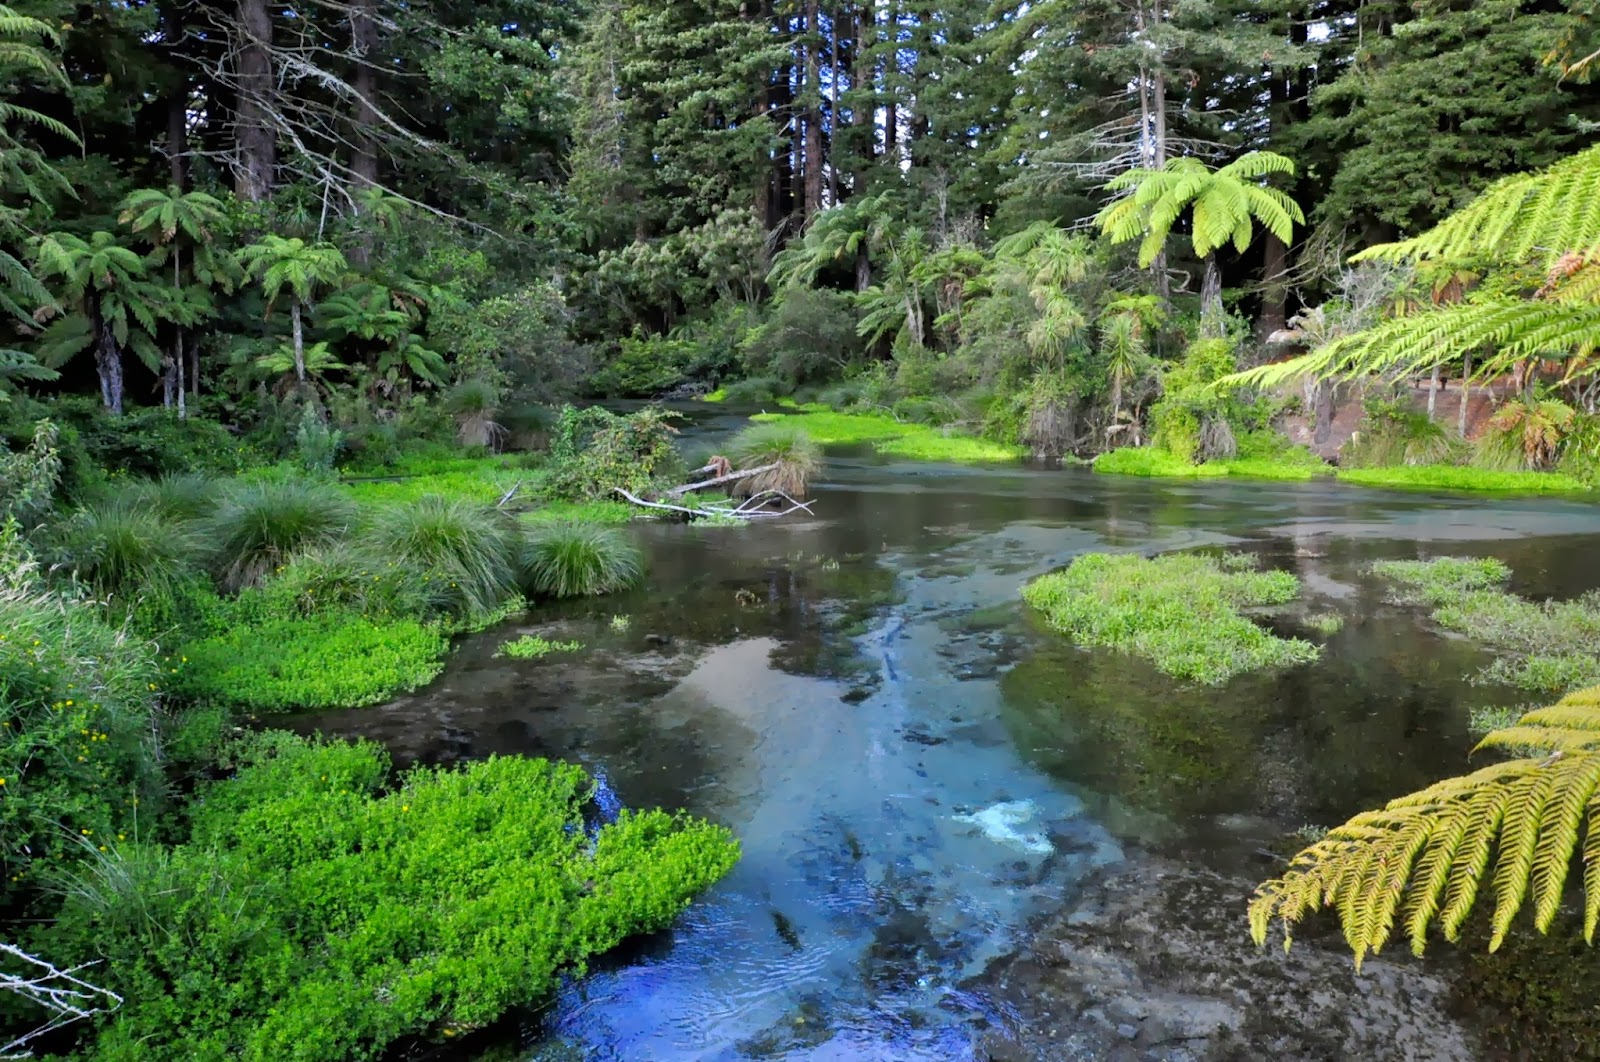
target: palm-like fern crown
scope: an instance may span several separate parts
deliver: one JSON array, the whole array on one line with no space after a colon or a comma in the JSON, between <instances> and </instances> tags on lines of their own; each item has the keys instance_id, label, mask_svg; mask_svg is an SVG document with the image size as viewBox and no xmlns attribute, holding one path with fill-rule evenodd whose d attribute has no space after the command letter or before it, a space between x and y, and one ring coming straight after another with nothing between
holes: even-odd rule
<instances>
[{"instance_id":1,"label":"palm-like fern crown","mask_svg":"<svg viewBox=\"0 0 1600 1062\"><path fill-rule=\"evenodd\" d=\"M1600 346L1600 146L1579 153L1543 171L1506 178L1491 186L1473 203L1417 237L1363 251L1356 259L1409 262L1442 276L1483 273L1484 282L1464 301L1398 315L1373 327L1326 344L1306 356L1237 375L1228 382L1273 385L1301 376L1352 377L1376 373L1403 375L1487 351L1477 373L1489 378L1528 358L1563 360L1568 380L1595 374L1600 365L1592 356Z\"/></svg>"},{"instance_id":2,"label":"palm-like fern crown","mask_svg":"<svg viewBox=\"0 0 1600 1062\"><path fill-rule=\"evenodd\" d=\"M1261 885L1249 907L1251 930L1258 943L1264 942L1275 919L1283 923L1286 947L1294 924L1322 907L1336 910L1358 965L1368 952L1378 953L1400 925L1415 954L1422 952L1430 927L1439 926L1448 940L1455 941L1487 877L1494 896L1490 950L1498 948L1518 913L1531 899L1536 929L1547 931L1559 910L1572 858L1582 845L1585 939L1591 941L1600 918L1600 686L1569 695L1555 705L1525 714L1513 726L1490 733L1478 747L1536 751L1537 755L1501 762L1391 801L1383 810L1359 814L1298 855L1282 877Z\"/></svg>"},{"instance_id":3,"label":"palm-like fern crown","mask_svg":"<svg viewBox=\"0 0 1600 1062\"><path fill-rule=\"evenodd\" d=\"M1106 188L1123 195L1102 209L1096 221L1115 244L1143 237L1139 256L1140 266L1149 266L1161 252L1174 226L1186 210L1192 214L1192 241L1195 254L1204 257L1229 244L1242 254L1254 237L1256 222L1286 243L1292 239L1293 226L1306 220L1299 206L1287 194L1263 182L1274 174L1293 174L1293 161L1272 152L1253 151L1214 171L1193 157L1173 158L1162 169L1133 169L1115 177Z\"/></svg>"}]
</instances>

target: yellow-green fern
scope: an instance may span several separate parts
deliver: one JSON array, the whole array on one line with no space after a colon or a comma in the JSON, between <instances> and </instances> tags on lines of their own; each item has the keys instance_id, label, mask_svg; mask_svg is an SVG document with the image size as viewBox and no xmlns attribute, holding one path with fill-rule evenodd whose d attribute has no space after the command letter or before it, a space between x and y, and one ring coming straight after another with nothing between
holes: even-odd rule
<instances>
[{"instance_id":1,"label":"yellow-green fern","mask_svg":"<svg viewBox=\"0 0 1600 1062\"><path fill-rule=\"evenodd\" d=\"M1359 966L1367 954L1379 952L1398 930L1408 938L1413 952L1420 955L1434 925L1455 942L1486 881L1494 899L1489 950L1497 950L1520 910L1531 902L1535 928L1547 932L1561 903L1570 865L1581 844L1585 898L1584 935L1591 942L1600 914L1600 686L1571 694L1553 706L1526 713L1511 727L1491 732L1477 747L1530 750L1537 755L1497 763L1392 801L1381 810L1359 814L1293 858L1285 875L1260 885L1248 908L1252 935L1263 944L1275 920L1282 925L1288 947L1295 924L1320 909L1334 909Z\"/></svg>"}]
</instances>

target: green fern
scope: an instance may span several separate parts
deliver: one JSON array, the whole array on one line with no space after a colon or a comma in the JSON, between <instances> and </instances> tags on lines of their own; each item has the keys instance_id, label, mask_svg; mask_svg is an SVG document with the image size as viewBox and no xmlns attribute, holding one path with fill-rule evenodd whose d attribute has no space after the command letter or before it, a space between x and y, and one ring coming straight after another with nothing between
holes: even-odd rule
<instances>
[{"instance_id":1,"label":"green fern","mask_svg":"<svg viewBox=\"0 0 1600 1062\"><path fill-rule=\"evenodd\" d=\"M1507 178L1490 187L1472 204L1415 238L1362 251L1355 259L1413 263L1454 277L1484 269L1487 278L1466 300L1403 314L1327 344L1302 357L1237 374L1224 381L1227 385L1275 386L1300 377L1351 378L1373 374L1406 375L1485 352L1475 375L1489 379L1530 358L1565 362L1565 383L1600 373L1600 361L1591 357L1600 346L1600 147L1587 149L1545 170Z\"/></svg>"},{"instance_id":2,"label":"green fern","mask_svg":"<svg viewBox=\"0 0 1600 1062\"><path fill-rule=\"evenodd\" d=\"M1408 938L1414 954L1422 954L1430 930L1437 926L1454 943L1487 878L1494 899L1489 950L1498 950L1519 912L1531 902L1535 929L1547 933L1562 902L1570 864L1581 846L1585 899L1583 936L1592 943L1600 908L1600 686L1568 695L1555 705L1526 713L1510 727L1490 732L1477 747L1537 751L1546 755L1505 761L1391 801L1384 809L1359 814L1296 856L1283 876L1260 885L1249 907L1250 930L1258 943L1264 943L1275 920L1282 924L1287 948L1295 925L1321 908L1336 910L1358 967L1367 954L1380 952L1398 929Z\"/></svg>"}]
</instances>

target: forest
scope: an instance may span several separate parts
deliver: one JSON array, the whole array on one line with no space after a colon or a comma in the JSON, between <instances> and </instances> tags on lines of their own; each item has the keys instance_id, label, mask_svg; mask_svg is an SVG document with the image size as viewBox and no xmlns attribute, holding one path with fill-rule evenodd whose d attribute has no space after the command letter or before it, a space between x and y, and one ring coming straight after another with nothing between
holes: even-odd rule
<instances>
[{"instance_id":1,"label":"forest","mask_svg":"<svg viewBox=\"0 0 1600 1062\"><path fill-rule=\"evenodd\" d=\"M430 686L462 643L541 609L559 617L613 596L656 592L636 523L738 528L801 512L831 450L861 447L885 459L1183 481L1274 480L1590 499L1600 474L1600 28L1579 0L661 0L17 1L0 7L0 989L0 1057L355 1059L479 1034L630 937L662 931L738 863L736 830L700 810L611 807L604 778L560 757L487 756L451 766L295 728L296 713L371 708ZM1586 937L1600 917L1600 848L1577 834L1596 789L1592 599L1557 616L1504 592L1505 568L1388 569L1447 631L1562 646L1503 678L1552 706L1500 719L1484 742L1526 755L1329 831L1255 895L1254 936L1335 906L1358 963L1403 921L1418 952L1433 927L1458 936L1495 851L1493 947L1531 896L1540 931L1554 924L1571 862L1583 863ZM1143 655L1170 679L1217 686L1251 670L1318 666L1312 642L1277 638L1237 610L1287 604L1300 584L1232 556L1152 562L1098 556L1028 583L1021 598L1075 644ZM584 650L566 631L507 639L494 658L535 664ZM684 408L743 424L706 447L682 445ZM1187 619L1168 579L1205 599Z\"/></svg>"}]
</instances>

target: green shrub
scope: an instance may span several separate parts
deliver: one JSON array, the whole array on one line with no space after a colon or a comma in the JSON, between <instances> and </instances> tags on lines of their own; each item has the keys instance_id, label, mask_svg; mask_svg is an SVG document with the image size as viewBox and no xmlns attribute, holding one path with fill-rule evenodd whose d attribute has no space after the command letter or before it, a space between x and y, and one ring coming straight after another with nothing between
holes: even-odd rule
<instances>
[{"instance_id":1,"label":"green shrub","mask_svg":"<svg viewBox=\"0 0 1600 1062\"><path fill-rule=\"evenodd\" d=\"M795 496L803 495L809 482L822 469L821 449L801 427L780 421L773 423L759 423L743 429L729 443L725 451L736 469L745 470L770 465L777 466L767 471L734 484L739 493L747 495L767 490L777 490Z\"/></svg>"},{"instance_id":2,"label":"green shrub","mask_svg":"<svg viewBox=\"0 0 1600 1062\"><path fill-rule=\"evenodd\" d=\"M1133 554L1090 554L1079 556L1067 569L1040 577L1022 589L1025 602L1043 613L1049 624L1082 646L1110 648L1149 659L1159 670L1178 678L1217 686L1246 671L1292 666L1316 660L1319 650L1305 640L1277 638L1239 612L1240 608L1284 604L1298 596L1300 582L1290 573L1249 571L1250 558L1225 558L1223 562L1199 554L1172 554L1149 560Z\"/></svg>"},{"instance_id":3,"label":"green shrub","mask_svg":"<svg viewBox=\"0 0 1600 1062\"><path fill-rule=\"evenodd\" d=\"M443 1039L486 1025L513 1007L539 1003L553 992L561 975L634 934L662 929L737 860L738 845L724 828L658 811L629 811L590 839L582 813L593 786L580 767L518 757L488 759L457 770L415 768L386 790L390 763L378 746L318 742L269 731L242 748L237 777L206 786L194 804L192 840L174 848L120 845L77 878L53 934L52 954L103 960L100 978L126 1002L102 1024L90 1053L109 1062L156 1062L179 1057L200 1062L330 1062L381 1057L387 1045L407 1035Z\"/></svg>"},{"instance_id":4,"label":"green shrub","mask_svg":"<svg viewBox=\"0 0 1600 1062\"><path fill-rule=\"evenodd\" d=\"M699 353L698 345L692 342L657 336L646 338L630 337L621 339L618 352L589 382L593 394L609 397L653 397L684 382Z\"/></svg>"},{"instance_id":5,"label":"green shrub","mask_svg":"<svg viewBox=\"0 0 1600 1062\"><path fill-rule=\"evenodd\" d=\"M143 596L170 599L178 582L199 569L200 552L199 541L187 525L166 517L142 502L135 494L93 503L74 512L54 529L51 544L60 564L101 597L124 609L131 608Z\"/></svg>"},{"instance_id":6,"label":"green shrub","mask_svg":"<svg viewBox=\"0 0 1600 1062\"><path fill-rule=\"evenodd\" d=\"M618 487L639 495L648 492L661 479L674 477L682 471L682 462L672 442L676 433L669 423L670 414L653 406L623 418L594 407L581 411L564 409L552 442L552 460L546 480L546 489L552 497L568 500L601 499L612 498Z\"/></svg>"},{"instance_id":7,"label":"green shrub","mask_svg":"<svg viewBox=\"0 0 1600 1062\"><path fill-rule=\"evenodd\" d=\"M488 612L516 593L514 535L506 517L493 509L458 500L429 496L412 503L379 510L361 537L362 546L373 556L406 568L427 572L446 583L454 610L465 615Z\"/></svg>"},{"instance_id":8,"label":"green shrub","mask_svg":"<svg viewBox=\"0 0 1600 1062\"><path fill-rule=\"evenodd\" d=\"M98 402L63 396L51 404L52 415L71 425L88 458L100 467L133 477L146 478L190 472L234 473L257 462L261 458L218 422L197 415L180 420L172 411L160 408L131 408L120 417L113 417L99 406Z\"/></svg>"},{"instance_id":9,"label":"green shrub","mask_svg":"<svg viewBox=\"0 0 1600 1062\"><path fill-rule=\"evenodd\" d=\"M152 733L163 675L149 645L108 624L94 605L50 592L15 570L0 582L0 903L17 912L42 884L40 870L57 868L135 833L136 824L156 821L164 782Z\"/></svg>"},{"instance_id":10,"label":"green shrub","mask_svg":"<svg viewBox=\"0 0 1600 1062\"><path fill-rule=\"evenodd\" d=\"M288 562L297 552L329 545L344 537L356 517L354 506L336 488L309 482L292 480L279 482L238 482L226 492L204 532L212 547L213 563L223 584L233 589L259 584L266 575Z\"/></svg>"},{"instance_id":11,"label":"green shrub","mask_svg":"<svg viewBox=\"0 0 1600 1062\"><path fill-rule=\"evenodd\" d=\"M1371 399L1365 403L1362 426L1341 450L1341 464L1348 468L1371 468L1402 465L1411 466L1431 465L1452 460L1456 456L1457 442L1442 424L1400 402Z\"/></svg>"},{"instance_id":12,"label":"green shrub","mask_svg":"<svg viewBox=\"0 0 1600 1062\"><path fill-rule=\"evenodd\" d=\"M643 559L640 550L615 529L573 522L554 522L535 526L529 531L521 555L522 584L528 595L560 598L604 594L626 588L639 580L643 572Z\"/></svg>"},{"instance_id":13,"label":"green shrub","mask_svg":"<svg viewBox=\"0 0 1600 1062\"><path fill-rule=\"evenodd\" d=\"M356 707L377 703L426 684L440 672L449 641L438 625L411 619L373 619L346 611L325 611L306 618L271 618L258 623L238 625L224 632L183 646L181 656L187 659L170 681L174 692L193 701L233 705L246 710L272 711Z\"/></svg>"},{"instance_id":14,"label":"green shrub","mask_svg":"<svg viewBox=\"0 0 1600 1062\"><path fill-rule=\"evenodd\" d=\"M782 382L775 377L754 377L728 384L719 390L716 401L730 404L751 406L776 404L783 387Z\"/></svg>"},{"instance_id":15,"label":"green shrub","mask_svg":"<svg viewBox=\"0 0 1600 1062\"><path fill-rule=\"evenodd\" d=\"M371 619L417 618L447 612L460 593L448 586L449 577L365 551L357 544L345 542L297 555L261 588L245 589L237 600L225 606L224 628L234 623L309 616L329 611L357 613ZM223 633L220 628L206 633Z\"/></svg>"},{"instance_id":16,"label":"green shrub","mask_svg":"<svg viewBox=\"0 0 1600 1062\"><path fill-rule=\"evenodd\" d=\"M502 644L496 655L516 659L537 659L557 652L571 652L581 650L584 645L576 641L554 642L535 635L525 635Z\"/></svg>"},{"instance_id":17,"label":"green shrub","mask_svg":"<svg viewBox=\"0 0 1600 1062\"><path fill-rule=\"evenodd\" d=\"M462 446L470 448L497 449L507 432L496 420L499 403L499 393L493 382L483 377L471 377L458 382L446 396L445 405L456 423L458 439Z\"/></svg>"},{"instance_id":18,"label":"green shrub","mask_svg":"<svg viewBox=\"0 0 1600 1062\"><path fill-rule=\"evenodd\" d=\"M857 330L858 315L853 298L845 292L822 288L786 287L770 315L750 339L743 354L746 370L749 377L770 377L778 379L788 391L804 383L817 383L837 375L840 369L858 359L865 349Z\"/></svg>"}]
</instances>

